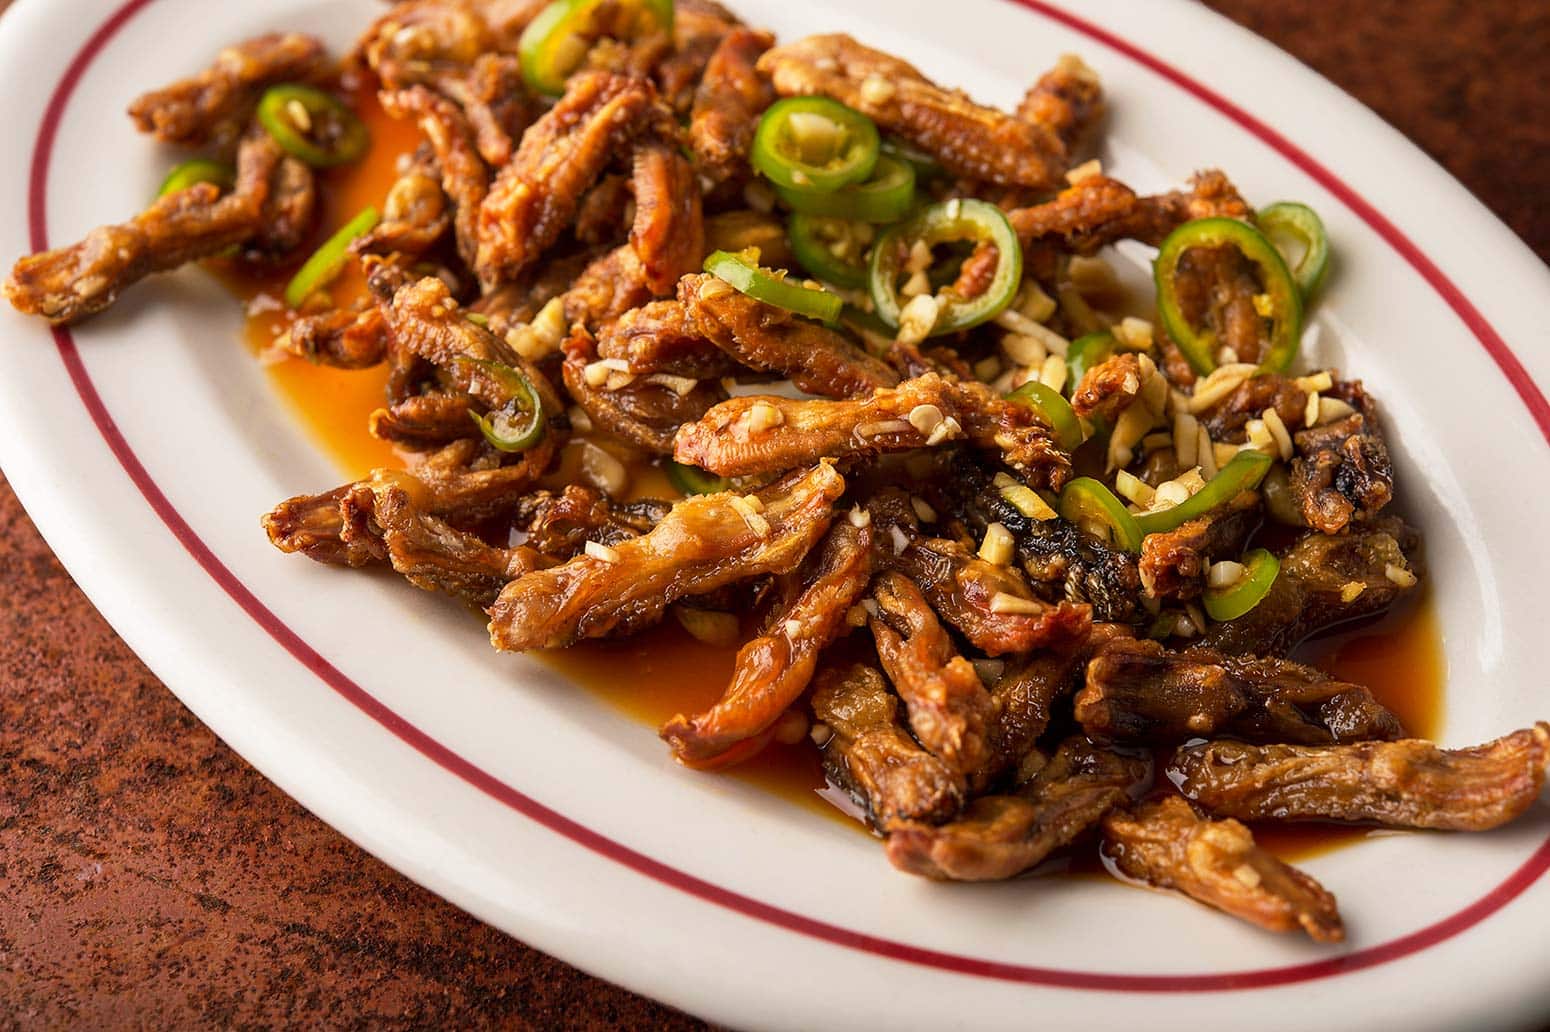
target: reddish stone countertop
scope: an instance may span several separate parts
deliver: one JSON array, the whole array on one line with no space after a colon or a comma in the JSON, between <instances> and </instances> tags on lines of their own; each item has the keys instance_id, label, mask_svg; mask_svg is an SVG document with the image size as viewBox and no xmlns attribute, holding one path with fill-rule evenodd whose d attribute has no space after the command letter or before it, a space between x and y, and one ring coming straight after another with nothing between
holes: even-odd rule
<instances>
[{"instance_id":1,"label":"reddish stone countertop","mask_svg":"<svg viewBox=\"0 0 1550 1032\"><path fill-rule=\"evenodd\" d=\"M585 974L490 929L384 867L307 813L216 740L142 665L78 591L0 479L0 1024L173 1027L277 1024L689 1028L700 1023ZM1366 103L1440 160L1547 260L1550 252L1550 8L1514 0L1396 0L1354 5L1315 0L1208 0L1212 6L1284 47Z\"/></svg>"}]
</instances>

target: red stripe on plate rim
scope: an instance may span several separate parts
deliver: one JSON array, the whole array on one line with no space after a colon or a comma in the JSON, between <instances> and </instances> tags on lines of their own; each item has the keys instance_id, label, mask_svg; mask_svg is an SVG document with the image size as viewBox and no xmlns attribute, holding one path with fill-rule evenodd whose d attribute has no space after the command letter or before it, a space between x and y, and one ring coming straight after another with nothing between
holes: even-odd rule
<instances>
[{"instance_id":1,"label":"red stripe on plate rim","mask_svg":"<svg viewBox=\"0 0 1550 1032\"><path fill-rule=\"evenodd\" d=\"M694 897L802 935L890 959L978 977L1071 989L1163 993L1256 989L1326 978L1389 962L1431 947L1481 922L1529 888L1550 866L1550 838L1538 847L1507 879L1469 906L1420 930L1382 944L1309 963L1248 971L1192 975L1138 975L1067 970L1021 965L943 952L862 933L795 913L719 886L650 857L566 817L484 771L400 716L332 665L251 593L207 546L166 497L135 454L96 390L68 328L53 328L54 340L70 379L108 447L158 517L204 571L264 631L321 681L416 751L488 796L591 851ZM1310 155L1235 104L1110 31L1040 0L1009 0L1101 44L1149 69L1208 105L1290 160L1359 216L1433 287L1483 346L1518 393L1544 435L1550 442L1550 404L1508 346L1467 298L1391 221ZM52 152L66 107L85 72L116 34L153 0L127 0L89 37L67 68L50 98L36 139L29 176L28 221L33 250L47 249L46 195Z\"/></svg>"}]
</instances>

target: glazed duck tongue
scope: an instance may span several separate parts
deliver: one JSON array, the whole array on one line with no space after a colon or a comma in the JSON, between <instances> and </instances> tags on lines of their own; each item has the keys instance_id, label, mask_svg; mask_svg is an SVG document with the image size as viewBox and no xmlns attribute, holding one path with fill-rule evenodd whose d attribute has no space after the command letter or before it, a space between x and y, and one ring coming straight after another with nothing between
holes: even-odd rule
<instances>
[{"instance_id":1,"label":"glazed duck tongue","mask_svg":"<svg viewBox=\"0 0 1550 1032\"><path fill-rule=\"evenodd\" d=\"M770 76L777 92L784 96L822 94L868 115L884 131L896 133L934 157L954 175L989 183L1046 188L1059 182L1067 167L1066 148L1059 135L1048 125L1026 121L972 102L961 92L938 87L907 62L859 44L848 35L817 35L772 49L759 59L757 68ZM888 82L892 89L885 92L863 88L874 76Z\"/></svg>"},{"instance_id":2,"label":"glazed duck tongue","mask_svg":"<svg viewBox=\"0 0 1550 1032\"><path fill-rule=\"evenodd\" d=\"M1229 657L1202 647L1174 653L1153 640L1115 640L1098 649L1086 668L1086 684L1075 700L1075 717L1090 736L1101 741L1169 743L1223 732L1254 741L1324 744L1400 737L1403 731L1396 717L1377 702L1366 688L1337 680L1313 668L1284 660Z\"/></svg>"},{"instance_id":3,"label":"glazed duck tongue","mask_svg":"<svg viewBox=\"0 0 1550 1032\"><path fill-rule=\"evenodd\" d=\"M1093 827L1112 809L1125 804L1151 773L1149 761L1098 749L1079 734L1063 742L1046 764L1014 794L983 796L971 802L958 819L939 825L903 821L889 828L887 851L890 861L901 870L937 880L983 881L1010 878L1034 866Z\"/></svg>"},{"instance_id":4,"label":"glazed duck tongue","mask_svg":"<svg viewBox=\"0 0 1550 1032\"><path fill-rule=\"evenodd\" d=\"M846 668L829 668L820 673L811 701L816 720L832 732L824 750L824 767L829 780L846 789L863 809L872 825L881 831L908 822L940 823L953 817L964 803L964 782L939 759L921 747L902 725L898 712L899 700L889 689L881 673L873 667L859 664Z\"/></svg>"},{"instance_id":5,"label":"glazed duck tongue","mask_svg":"<svg viewBox=\"0 0 1550 1032\"><path fill-rule=\"evenodd\" d=\"M1280 571L1270 593L1252 610L1235 621L1214 624L1204 643L1223 653L1282 656L1313 633L1339 623L1384 612L1418 585L1415 558L1419 550L1419 536L1396 517L1383 517L1338 535L1306 533L1281 558Z\"/></svg>"},{"instance_id":6,"label":"glazed duck tongue","mask_svg":"<svg viewBox=\"0 0 1550 1032\"><path fill-rule=\"evenodd\" d=\"M701 594L750 577L794 571L830 526L834 504L845 489L845 480L826 462L797 472L748 497L727 493L695 496L678 503L650 533L601 554L585 554L555 569L531 572L508 585L490 611L491 644L503 651L564 647L578 640L641 629L659 620L668 605L686 595Z\"/></svg>"},{"instance_id":7,"label":"glazed duck tongue","mask_svg":"<svg viewBox=\"0 0 1550 1032\"><path fill-rule=\"evenodd\" d=\"M305 81L322 73L328 64L324 46L316 37L295 33L273 33L222 49L211 66L193 77L142 95L129 106L129 115L140 131L154 135L161 142L191 145L230 143L240 134L264 88L275 83Z\"/></svg>"},{"instance_id":8,"label":"glazed duck tongue","mask_svg":"<svg viewBox=\"0 0 1550 1032\"><path fill-rule=\"evenodd\" d=\"M1184 795L1214 814L1248 820L1324 820L1368 822L1386 826L1472 831L1493 829L1521 815L1539 796L1550 759L1550 724L1542 722L1480 746L1447 751L1420 739L1327 746L1262 745L1217 740L1177 751L1167 773Z\"/></svg>"},{"instance_id":9,"label":"glazed duck tongue","mask_svg":"<svg viewBox=\"0 0 1550 1032\"><path fill-rule=\"evenodd\" d=\"M865 592L872 570L872 530L869 522L838 519L803 570L799 588L770 614L765 632L744 645L738 652L732 680L723 697L709 710L693 717L676 716L660 730L680 761L695 766L717 765L716 760L743 759L763 744L761 737L800 696L808 686L822 651L847 629L847 616Z\"/></svg>"},{"instance_id":10,"label":"glazed duck tongue","mask_svg":"<svg viewBox=\"0 0 1550 1032\"><path fill-rule=\"evenodd\" d=\"M1152 887L1174 891L1266 929L1281 932L1302 930L1319 942L1343 942L1344 930L1334 897L1310 876L1286 864L1256 845L1249 829L1235 820L1210 820L1201 817L1189 803L1175 795L1111 812L1103 821L1102 852L1121 876Z\"/></svg>"}]
</instances>

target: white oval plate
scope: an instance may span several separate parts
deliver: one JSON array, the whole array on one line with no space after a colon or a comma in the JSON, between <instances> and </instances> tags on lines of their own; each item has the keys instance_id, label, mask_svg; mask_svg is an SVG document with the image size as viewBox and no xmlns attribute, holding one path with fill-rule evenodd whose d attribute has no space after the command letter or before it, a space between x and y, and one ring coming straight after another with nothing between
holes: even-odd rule
<instances>
[{"instance_id":1,"label":"white oval plate","mask_svg":"<svg viewBox=\"0 0 1550 1032\"><path fill-rule=\"evenodd\" d=\"M275 501L340 479L279 403L238 340L238 308L207 276L190 271L135 288L117 308L70 335L0 311L0 459L18 494L70 571L124 638L205 722L290 794L395 868L512 934L598 974L716 1021L757 1027L1114 1025L1164 1028L1253 1022L1256 1028L1526 1026L1550 1008L1545 922L1550 916L1550 821L1542 811L1497 835L1379 837L1306 864L1340 898L1351 940L1338 950L1262 933L1182 900L1083 878L943 887L893 873L873 841L739 783L675 768L656 738L533 661L495 655L464 612L386 577L347 575L272 551L256 520ZM1550 715L1543 662L1550 430L1544 321L1550 288L1545 268L1455 182L1366 110L1268 44L1189 3L1112 0L1070 8L1026 0L959 0L947 18L930 0L853 0L845 5L739 0L740 14L783 35L842 29L913 60L934 77L1006 106L1063 51L1078 51L1101 72L1114 109L1106 165L1144 191L1176 184L1197 166L1223 166L1253 200L1306 199L1326 216L1340 266L1317 313L1322 356L1365 378L1385 406L1407 508L1426 530L1450 668L1445 742L1469 744ZM69 240L138 209L173 157L136 134L121 111L135 93L201 67L219 45L276 27L302 27L345 47L380 5L364 0L215 4L185 0L24 0L0 21L0 81L12 142L0 167L0 259Z\"/></svg>"}]
</instances>

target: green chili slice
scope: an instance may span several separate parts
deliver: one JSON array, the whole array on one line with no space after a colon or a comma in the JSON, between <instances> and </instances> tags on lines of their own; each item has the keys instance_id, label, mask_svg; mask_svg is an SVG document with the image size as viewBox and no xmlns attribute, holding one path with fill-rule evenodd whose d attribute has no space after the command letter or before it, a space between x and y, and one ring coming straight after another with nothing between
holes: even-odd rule
<instances>
[{"instance_id":1,"label":"green chili slice","mask_svg":"<svg viewBox=\"0 0 1550 1032\"><path fill-rule=\"evenodd\" d=\"M551 96L562 95L567 78L581 66L593 42L604 36L622 39L634 38L655 31L672 32L674 21L674 0L556 0L541 11L522 33L518 45L518 57L523 78L534 91Z\"/></svg>"},{"instance_id":2,"label":"green chili slice","mask_svg":"<svg viewBox=\"0 0 1550 1032\"><path fill-rule=\"evenodd\" d=\"M907 220L889 229L874 247L869 274L869 289L878 315L891 326L897 326L903 306L899 293L900 280L914 245L918 240L930 248L962 242L994 245L998 264L987 287L976 297L961 297L949 286L936 294L942 305L930 335L935 336L970 328L992 319L1006 309L1015 298L1022 279L1023 252L1008 219L997 206L975 199L954 199L929 206Z\"/></svg>"},{"instance_id":3,"label":"green chili slice","mask_svg":"<svg viewBox=\"0 0 1550 1032\"><path fill-rule=\"evenodd\" d=\"M1134 517L1120 500L1099 480L1082 476L1067 483L1060 496L1057 509L1061 517L1085 530L1096 524L1107 531L1108 539L1114 546L1131 553L1140 553L1143 536Z\"/></svg>"},{"instance_id":4,"label":"green chili slice","mask_svg":"<svg viewBox=\"0 0 1550 1032\"><path fill-rule=\"evenodd\" d=\"M728 489L730 482L727 478L715 476L696 467L669 460L666 466L666 473L671 483L686 496L719 493Z\"/></svg>"},{"instance_id":5,"label":"green chili slice","mask_svg":"<svg viewBox=\"0 0 1550 1032\"><path fill-rule=\"evenodd\" d=\"M1117 346L1114 336L1109 331L1100 331L1082 336L1073 341L1068 349L1067 358L1068 373L1066 389L1068 395L1074 395L1076 388L1088 370L1101 363L1114 355Z\"/></svg>"},{"instance_id":6,"label":"green chili slice","mask_svg":"<svg viewBox=\"0 0 1550 1032\"><path fill-rule=\"evenodd\" d=\"M489 444L502 452L522 452L532 447L543 437L545 426L541 399L534 385L521 370L494 361L473 359L460 359L495 384L508 398L506 404L481 415L471 410L469 414Z\"/></svg>"},{"instance_id":7,"label":"green chili slice","mask_svg":"<svg viewBox=\"0 0 1550 1032\"><path fill-rule=\"evenodd\" d=\"M284 292L284 301L293 309L299 308L316 291L327 285L341 273L349 257L349 246L356 239L373 229L381 219L376 207L368 207L348 222L311 255L289 282Z\"/></svg>"},{"instance_id":8,"label":"green chili slice","mask_svg":"<svg viewBox=\"0 0 1550 1032\"><path fill-rule=\"evenodd\" d=\"M819 320L830 326L837 326L843 302L839 296L821 288L816 289L786 280L783 273L762 268L743 254L715 251L705 260L704 270L729 284L743 294L800 315Z\"/></svg>"},{"instance_id":9,"label":"green chili slice","mask_svg":"<svg viewBox=\"0 0 1550 1032\"><path fill-rule=\"evenodd\" d=\"M788 226L788 236L792 251L802 267L819 280L846 288L862 288L867 284L867 268L864 252L871 237L869 232L858 233L858 227L863 225L844 219L797 213L791 216Z\"/></svg>"},{"instance_id":10,"label":"green chili slice","mask_svg":"<svg viewBox=\"0 0 1550 1032\"><path fill-rule=\"evenodd\" d=\"M1006 399L1031 407L1052 430L1055 443L1066 452L1074 452L1083 442L1083 435L1079 420L1071 406L1061 394L1045 384L1036 380L1030 380L1008 395Z\"/></svg>"},{"instance_id":11,"label":"green chili slice","mask_svg":"<svg viewBox=\"0 0 1550 1032\"><path fill-rule=\"evenodd\" d=\"M826 97L809 96L781 99L765 111L757 129L749 158L755 168L779 187L805 191L834 191L849 185L866 181L872 174L879 157L880 140L875 124L865 115Z\"/></svg>"},{"instance_id":12,"label":"green chili slice","mask_svg":"<svg viewBox=\"0 0 1550 1032\"><path fill-rule=\"evenodd\" d=\"M156 195L159 198L178 192L200 183L210 183L225 191L229 190L235 185L235 169L228 164L208 159L194 159L175 166L164 179Z\"/></svg>"},{"instance_id":13,"label":"green chili slice","mask_svg":"<svg viewBox=\"0 0 1550 1032\"><path fill-rule=\"evenodd\" d=\"M916 180L913 168L905 162L884 156L879 158L870 177L864 182L827 192L776 186L775 191L780 200L794 212L874 223L890 223L902 218L912 207Z\"/></svg>"},{"instance_id":14,"label":"green chili slice","mask_svg":"<svg viewBox=\"0 0 1550 1032\"><path fill-rule=\"evenodd\" d=\"M287 153L313 167L330 168L353 162L361 158L370 147L370 134L363 122L342 102L327 92L302 84L281 84L268 89L260 100L256 113L262 126Z\"/></svg>"},{"instance_id":15,"label":"green chili slice","mask_svg":"<svg viewBox=\"0 0 1550 1032\"><path fill-rule=\"evenodd\" d=\"M1284 372L1294 361L1300 342L1302 315L1301 293L1279 250L1255 228L1237 220L1217 217L1195 220L1179 226L1164 240L1153 266L1159 314L1169 334L1196 372L1205 375L1216 367L1214 332L1193 326L1182 310L1176 281L1180 261L1188 250L1200 247L1234 246L1256 267L1269 307L1266 317L1271 320L1270 341L1260 364L1265 371Z\"/></svg>"},{"instance_id":16,"label":"green chili slice","mask_svg":"<svg viewBox=\"0 0 1550 1032\"><path fill-rule=\"evenodd\" d=\"M1202 599L1205 611L1210 618L1219 622L1235 620L1255 608L1269 593L1279 573L1280 564L1276 556L1264 549L1256 549L1244 555L1242 562L1245 567L1244 575L1234 584L1221 588L1207 588Z\"/></svg>"},{"instance_id":17,"label":"green chili slice","mask_svg":"<svg viewBox=\"0 0 1550 1032\"><path fill-rule=\"evenodd\" d=\"M1291 270L1305 302L1317 291L1327 272L1329 253L1328 237L1322 220L1312 208L1298 202L1279 202L1266 207L1257 213L1256 220L1263 234L1274 242L1277 236L1291 236L1302 245L1302 253Z\"/></svg>"},{"instance_id":18,"label":"green chili slice","mask_svg":"<svg viewBox=\"0 0 1550 1032\"><path fill-rule=\"evenodd\" d=\"M1237 453L1204 487L1179 505L1137 516L1136 521L1144 535L1175 530L1187 522L1205 515L1243 491L1256 489L1270 469L1274 461L1270 455L1256 450L1242 450Z\"/></svg>"}]
</instances>

